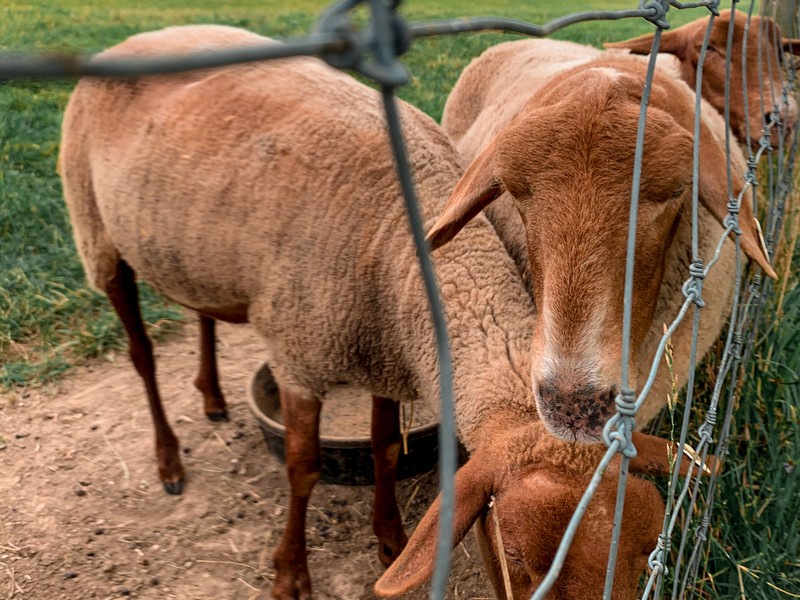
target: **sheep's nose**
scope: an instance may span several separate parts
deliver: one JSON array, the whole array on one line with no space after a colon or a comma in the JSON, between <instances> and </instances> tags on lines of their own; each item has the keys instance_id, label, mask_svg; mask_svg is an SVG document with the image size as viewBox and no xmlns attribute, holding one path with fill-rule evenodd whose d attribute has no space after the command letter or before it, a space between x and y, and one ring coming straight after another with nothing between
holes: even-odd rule
<instances>
[{"instance_id":1,"label":"sheep's nose","mask_svg":"<svg viewBox=\"0 0 800 600\"><path fill-rule=\"evenodd\" d=\"M601 437L603 427L615 410L614 402L619 390L615 387L604 389L591 384L573 385L566 384L555 379L540 381L538 386L537 403L540 415L544 423L553 434L562 439L573 441L596 441Z\"/></svg>"}]
</instances>

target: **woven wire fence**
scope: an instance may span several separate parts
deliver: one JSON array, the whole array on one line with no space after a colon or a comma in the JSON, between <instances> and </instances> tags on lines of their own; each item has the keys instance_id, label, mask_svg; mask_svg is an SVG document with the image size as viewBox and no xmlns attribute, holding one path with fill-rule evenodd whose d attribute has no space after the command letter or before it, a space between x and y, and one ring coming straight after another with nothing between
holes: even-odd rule
<instances>
[{"instance_id":1,"label":"woven wire fence","mask_svg":"<svg viewBox=\"0 0 800 600\"><path fill-rule=\"evenodd\" d=\"M800 32L800 3L796 0L732 1L725 7L721 1L640 0L631 10L579 12L539 25L511 19L490 17L407 23L397 15L400 0L342 0L325 11L311 34L279 45L252 46L186 55L129 60L96 59L88 56L0 54L0 79L152 75L304 55L319 56L335 67L355 71L379 84L383 97L390 141L431 308L438 347L441 378L440 477L443 499L431 599L444 598L449 568L454 497L453 478L456 467L452 377L445 320L416 199L395 100L395 89L408 81L408 74L398 59L416 38L492 30L541 37L578 22L639 18L653 23L655 33L640 108L631 196L624 298L621 392L616 400L618 410L602 432L608 449L574 513L549 572L531 598L545 599L558 576L577 528L614 455L622 454L615 518L603 599L611 599L629 462L637 453L631 439L635 416L654 383L659 364L669 352L670 337L684 319L692 318L693 336L689 377L678 443L679 453L669 483L662 531L649 558L649 572L641 598L694 598L693 580L697 577L713 514L718 471L701 468L712 455L717 466L727 453L731 423L744 371L772 284L742 260L739 238L739 207L748 190L762 189L762 194L753 194L754 210L764 224L764 243L771 257L775 253L792 184L799 132L789 130L783 120L795 90L796 66L793 60L778 61L781 42L761 19L758 34L759 72L747 73L744 59L742 79L757 78L760 86L760 106L745 106L747 169L742 190L734 197L730 155L732 144L730 122L731 60L727 61L725 92L726 147L729 199L725 229L711 260L704 264L699 252L698 207L699 144L702 68L718 9L730 7L746 12L748 30L754 15L780 20L786 36ZM692 261L683 290L685 299L675 320L666 327L647 379L638 391L630 388L629 365L635 239L647 109L661 32L670 27L670 9L704 8L710 18L701 49L697 72L692 201ZM699 324L702 317L704 279L715 264L730 233L736 246L735 291L724 346L703 423L691 435ZM364 27L355 26L351 12L362 4L369 8L369 21ZM687 477L680 481L677 467L684 452L695 462ZM762 131L749 131L748 111L766 116ZM781 71L782 88L762 84ZM733 18L727 37L727 57L732 54ZM762 39L775 51L763 52ZM743 56L753 49L744 45ZM699 441L689 447L691 437Z\"/></svg>"}]
</instances>

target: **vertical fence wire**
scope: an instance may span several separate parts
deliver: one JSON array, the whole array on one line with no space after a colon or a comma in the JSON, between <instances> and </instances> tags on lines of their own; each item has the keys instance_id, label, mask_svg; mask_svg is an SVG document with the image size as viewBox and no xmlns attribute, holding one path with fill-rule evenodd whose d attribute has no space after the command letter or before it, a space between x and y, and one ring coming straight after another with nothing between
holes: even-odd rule
<instances>
[{"instance_id":1,"label":"vertical fence wire","mask_svg":"<svg viewBox=\"0 0 800 600\"><path fill-rule=\"evenodd\" d=\"M640 106L634 159L627 239L626 265L623 300L624 309L623 314L620 393L616 400L618 418L613 417L604 429L604 438L612 439L617 435L621 445L618 451L623 454L620 466L620 476L618 482L613 528L606 573L603 600L610 600L613 588L618 546L621 532L626 489L627 485L629 460L637 455L631 437L635 424L635 390L630 387L630 376L629 372L630 358L633 289L639 197L643 162L647 112L663 26L659 25L655 31ZM665 2L660 5L665 17L669 7L669 3Z\"/></svg>"}]
</instances>

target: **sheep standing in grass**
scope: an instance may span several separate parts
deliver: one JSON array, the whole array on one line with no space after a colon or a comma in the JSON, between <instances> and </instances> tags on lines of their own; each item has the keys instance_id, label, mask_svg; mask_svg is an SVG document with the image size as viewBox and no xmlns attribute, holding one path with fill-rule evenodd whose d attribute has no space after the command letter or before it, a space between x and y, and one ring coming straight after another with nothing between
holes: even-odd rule
<instances>
[{"instance_id":1,"label":"sheep standing in grass","mask_svg":"<svg viewBox=\"0 0 800 600\"><path fill-rule=\"evenodd\" d=\"M537 40L502 44L489 49L463 72L445 106L443 125L467 160L473 161L449 201L444 215L428 235L436 247L448 241L470 217L485 209L523 275L539 310L532 348L532 377L541 417L558 436L596 437L613 410L621 368L622 293L636 130L646 67L643 57L590 51L588 59L577 44ZM633 389L645 382L664 324L672 322L684 300L682 289L691 261L691 224L692 153L695 95L671 70L656 69L648 112L636 242L630 370ZM700 141L700 255L707 266L723 233L728 201L723 119L704 102ZM728 319L734 284L735 258L733 242L725 242L719 261L704 281L705 302L696 356L703 357ZM775 276L759 237L748 190L739 211L742 250L771 276ZM653 389L639 412L637 422L644 425L662 409L672 381L665 365L661 366ZM676 374L682 386L690 368L692 321L686 318L673 336ZM746 166L740 148L732 147L733 197L739 195Z\"/></svg>"},{"instance_id":2,"label":"sheep standing in grass","mask_svg":"<svg viewBox=\"0 0 800 600\"><path fill-rule=\"evenodd\" d=\"M60 162L64 188L78 248L90 282L108 295L128 332L131 357L145 384L155 425L159 474L168 492L180 492L184 478L177 441L164 415L156 382L154 357L139 312L135 278L141 278L179 303L217 319L249 323L265 337L268 360L279 387L287 430L287 463L292 495L288 525L274 558L278 575L272 592L278 598L306 597L310 590L305 551L304 524L307 499L319 475L318 417L326 390L342 383L371 391L384 437L376 440L376 524L382 560L389 563L406 542L393 491L393 470L400 444L397 401L438 398L438 372L432 327L390 152L378 93L313 59L290 60L170 76L118 80L82 79L73 93L64 120ZM461 242L440 254L437 268L449 317L460 427L469 446L477 445L477 430L492 411L488 398L496 398L522 422L537 419L524 368L535 312L513 264L488 221L478 220ZM425 215L430 218L439 210L461 173L456 151L432 119L401 103L411 162ZM133 37L102 56L138 56L196 51L216 47L269 43L265 38L233 28L201 26L168 29Z\"/></svg>"},{"instance_id":3,"label":"sheep standing in grass","mask_svg":"<svg viewBox=\"0 0 800 600\"><path fill-rule=\"evenodd\" d=\"M288 523L274 556L277 575L272 592L276 598L308 598L311 587L306 561L304 525L308 498L319 476L318 420L326 390L343 383L372 392L377 477L373 518L382 562L391 563L407 542L394 495L394 468L400 445L397 401L438 398L438 370L432 328L386 136L379 94L314 59L302 58L161 77L80 81L65 114L60 161L64 188L78 248L91 283L107 294L128 331L131 356L144 381L153 414L160 476L168 491L180 492L184 478L176 439L165 418L157 388L153 354L139 312L135 278L142 278L177 302L214 318L249 323L265 338L269 364L279 386L286 427L287 466L291 490ZM539 425L529 377L530 334L536 321L533 303L493 227L480 216L467 226L457 240L436 254L437 271L448 318L456 386L456 412L461 439L474 455L458 478L459 487L469 489L474 473L505 473L507 477L475 482L502 501L508 485L519 486L538 457L508 452L516 440L530 439ZM409 106L399 103L423 213L429 218L437 214L461 174L456 150L431 119ZM192 26L137 35L103 54L108 57L190 52L211 48L270 43L266 38L228 27ZM666 450L663 442L642 436L642 468L665 462ZM458 505L461 522L485 514L489 506ZM509 504L502 519L513 522L515 507ZM555 440L567 457L574 446ZM636 572L643 566L637 549Z\"/></svg>"}]
</instances>

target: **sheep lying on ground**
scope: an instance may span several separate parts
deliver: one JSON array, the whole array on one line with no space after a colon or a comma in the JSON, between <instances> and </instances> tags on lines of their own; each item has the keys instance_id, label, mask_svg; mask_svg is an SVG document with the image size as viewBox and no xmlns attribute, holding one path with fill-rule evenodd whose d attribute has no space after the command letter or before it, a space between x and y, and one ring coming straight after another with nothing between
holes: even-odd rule
<instances>
[{"instance_id":1,"label":"sheep lying on ground","mask_svg":"<svg viewBox=\"0 0 800 600\"><path fill-rule=\"evenodd\" d=\"M498 599L527 600L546 576L567 525L605 450L605 446L566 443L551 436L540 423L514 427L511 423L505 435L494 438L492 444L480 446L457 475L454 545L458 544L474 523L487 572ZM554 600L582 600L602 597L615 509L619 467L613 460L601 482L576 534L560 575L548 597ZM632 476L628 480L612 599L623 600L635 598L639 576L645 569L648 557L655 545L663 524L664 504L655 484ZM376 594L387 597L397 597L421 585L431 577L434 565L441 499L439 498L417 526L405 549L375 585ZM654 474L666 473L670 470L665 441L635 432L633 440L639 454L630 464L631 471ZM501 564L505 560L511 590L505 586ZM685 474L690 463L685 458L680 471Z\"/></svg>"},{"instance_id":2,"label":"sheep lying on ground","mask_svg":"<svg viewBox=\"0 0 800 600\"><path fill-rule=\"evenodd\" d=\"M325 391L342 383L371 391L375 402L376 500L374 523L383 562L391 562L406 542L394 494L394 467L400 444L397 401L438 398L438 371L432 326L389 148L379 94L316 59L300 58L227 69L142 79L81 80L71 98L64 119L60 162L65 194L78 247L90 282L107 294L128 331L131 356L146 385L155 424L159 473L169 492L180 491L184 476L176 439L165 418L158 393L152 349L141 322L135 278L140 277L177 302L216 319L250 322L267 342L269 363L279 387L286 427L287 464L292 496L287 527L275 554L277 576L272 593L279 598L307 597L310 591L303 524L309 495L319 475L318 419ZM498 403L509 410L516 422L537 420L525 366L535 317L532 302L492 226L482 217L464 231L463 239L437 254L437 270L449 319L460 432L467 447L476 448L479 437L489 443L488 424ZM430 220L440 209L461 174L456 150L431 118L401 102L401 112L422 210ZM108 57L187 52L218 46L264 44L265 38L232 28L196 25L137 35L103 54Z\"/></svg>"},{"instance_id":3,"label":"sheep lying on ground","mask_svg":"<svg viewBox=\"0 0 800 600\"><path fill-rule=\"evenodd\" d=\"M730 114L732 133L743 143L747 143L748 133L752 144L757 147L764 125L769 122L771 113L776 107L788 131L794 128L798 115L797 100L790 95L787 105L783 106L782 93L784 80L783 51L800 54L800 40L783 38L778 26L771 18L752 16L748 28L746 12L721 10L713 25L703 68L702 96L722 115L725 111L725 77L728 31L733 13L734 26L730 59ZM677 58L680 77L695 90L699 55L710 17L704 17L673 30L663 32L658 52ZM650 54L654 34L647 34L630 40L604 44L606 48L628 50L636 54ZM778 130L771 130L772 145L778 147ZM743 73L748 81L745 90Z\"/></svg>"},{"instance_id":4,"label":"sheep lying on ground","mask_svg":"<svg viewBox=\"0 0 800 600\"><path fill-rule=\"evenodd\" d=\"M435 247L443 245L484 208L524 276L539 311L532 347L532 378L540 416L557 436L579 439L596 438L613 410L621 368L622 295L635 138L646 65L641 57L620 54L581 58L581 46L548 41L502 43L486 51L464 71L446 104L443 123L465 159L473 161L449 200L445 212L428 235ZM658 68L653 83L647 120L636 245L630 368L632 389L644 382L665 323L671 323L684 299L681 292L691 260L691 196L694 95L685 83ZM700 146L700 256L708 263L721 236L728 203L723 121L716 111L707 105L703 112ZM708 350L728 317L735 270L733 243L725 243L720 259L704 282L706 307L701 320L698 358ZM742 250L770 275L775 276L759 238L748 192L739 211ZM684 385L690 364L691 319L684 320L673 336L676 374ZM664 365L638 417L639 425L647 423L662 408L671 380ZM736 146L732 150L734 196L740 192L746 162Z\"/></svg>"}]
</instances>

